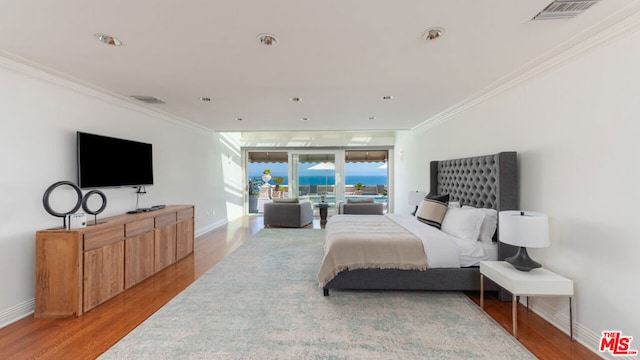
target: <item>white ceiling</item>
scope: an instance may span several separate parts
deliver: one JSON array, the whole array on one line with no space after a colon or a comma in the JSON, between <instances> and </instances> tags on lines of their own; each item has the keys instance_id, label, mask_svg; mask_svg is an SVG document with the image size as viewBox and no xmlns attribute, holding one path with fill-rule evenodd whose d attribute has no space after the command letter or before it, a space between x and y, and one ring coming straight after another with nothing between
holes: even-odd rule
<instances>
[{"instance_id":1,"label":"white ceiling","mask_svg":"<svg viewBox=\"0 0 640 360\"><path fill-rule=\"evenodd\" d=\"M557 55L576 43L640 10L639 0L603 0L575 19L531 21L532 17L548 5L551 0L439 0L404 0L400 1L350 0L207 1L203 0L112 0L104 2L81 0L3 0L0 14L0 54L129 99L131 95L153 95L167 104L143 105L216 131L385 131L413 128L456 106L463 104L531 69L533 65ZM94 38L94 33L105 33L119 38L125 45L118 47L105 45ZM271 33L279 37L279 45L270 47L261 46L255 38L262 33ZM421 36L429 27L444 27L444 36L435 41L423 41ZM302 102L291 102L290 97L302 97ZM199 97L211 97L211 102L200 101ZM381 100L386 95L394 96L391 101Z\"/></svg>"}]
</instances>

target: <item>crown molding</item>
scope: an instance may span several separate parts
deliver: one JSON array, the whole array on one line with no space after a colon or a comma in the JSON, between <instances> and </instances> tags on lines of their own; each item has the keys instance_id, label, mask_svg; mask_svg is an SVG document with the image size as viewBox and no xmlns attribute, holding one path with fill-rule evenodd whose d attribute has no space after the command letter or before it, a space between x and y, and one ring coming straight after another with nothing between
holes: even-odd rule
<instances>
[{"instance_id":1,"label":"crown molding","mask_svg":"<svg viewBox=\"0 0 640 360\"><path fill-rule=\"evenodd\" d=\"M135 103L129 98L110 91L92 84L70 76L29 60L0 49L0 66L17 73L54 84L85 95L93 97L118 106L125 108L162 120L208 133L214 133L214 131L192 122L160 110L154 109Z\"/></svg>"},{"instance_id":2,"label":"crown molding","mask_svg":"<svg viewBox=\"0 0 640 360\"><path fill-rule=\"evenodd\" d=\"M614 39L632 30L640 25L640 0L631 4L589 28L546 53L534 59L521 68L498 80L471 96L426 120L410 130L419 132L427 130L454 118L459 114L531 79L561 66L587 52L605 45Z\"/></svg>"}]
</instances>

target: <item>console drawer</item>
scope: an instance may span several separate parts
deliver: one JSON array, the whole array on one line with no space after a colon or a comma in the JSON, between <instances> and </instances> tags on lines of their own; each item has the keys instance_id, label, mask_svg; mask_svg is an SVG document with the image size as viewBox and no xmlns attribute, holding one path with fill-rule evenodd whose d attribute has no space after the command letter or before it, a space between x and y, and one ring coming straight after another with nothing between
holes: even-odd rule
<instances>
[{"instance_id":1,"label":"console drawer","mask_svg":"<svg viewBox=\"0 0 640 360\"><path fill-rule=\"evenodd\" d=\"M94 249L100 248L119 241L123 240L125 236L125 232L124 225L119 225L104 230L93 232L86 233L83 235L84 245L84 251L88 251Z\"/></svg>"},{"instance_id":2,"label":"console drawer","mask_svg":"<svg viewBox=\"0 0 640 360\"><path fill-rule=\"evenodd\" d=\"M180 221L190 219L194 217L194 209L192 208L187 209L179 210L177 213L177 220Z\"/></svg>"},{"instance_id":3,"label":"console drawer","mask_svg":"<svg viewBox=\"0 0 640 360\"><path fill-rule=\"evenodd\" d=\"M125 233L126 237L130 237L150 231L154 230L154 217L128 223L125 226Z\"/></svg>"},{"instance_id":4,"label":"console drawer","mask_svg":"<svg viewBox=\"0 0 640 360\"><path fill-rule=\"evenodd\" d=\"M163 227L176 223L177 216L175 212L167 214L154 217L155 221L155 229Z\"/></svg>"}]
</instances>

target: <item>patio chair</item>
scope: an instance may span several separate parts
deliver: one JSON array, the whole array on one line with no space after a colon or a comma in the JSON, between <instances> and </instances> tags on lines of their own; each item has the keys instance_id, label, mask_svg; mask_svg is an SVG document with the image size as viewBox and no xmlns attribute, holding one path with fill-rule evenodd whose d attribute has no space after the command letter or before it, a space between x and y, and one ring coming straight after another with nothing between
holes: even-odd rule
<instances>
[{"instance_id":1,"label":"patio chair","mask_svg":"<svg viewBox=\"0 0 640 360\"><path fill-rule=\"evenodd\" d=\"M384 204L380 203L376 203L373 198L359 198L357 199L349 199L345 202L341 202L338 207L339 214L347 214L370 215L384 215Z\"/></svg>"},{"instance_id":2,"label":"patio chair","mask_svg":"<svg viewBox=\"0 0 640 360\"><path fill-rule=\"evenodd\" d=\"M314 215L313 208L310 202L299 202L297 198L290 199L274 199L274 202L264 204L264 226L270 226L300 228L313 222L313 217Z\"/></svg>"}]
</instances>

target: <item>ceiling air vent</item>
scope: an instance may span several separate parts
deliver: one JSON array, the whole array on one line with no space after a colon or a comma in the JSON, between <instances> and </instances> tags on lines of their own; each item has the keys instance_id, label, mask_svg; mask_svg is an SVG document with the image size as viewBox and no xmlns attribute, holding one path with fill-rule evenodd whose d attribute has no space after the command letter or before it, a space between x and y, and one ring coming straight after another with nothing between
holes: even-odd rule
<instances>
[{"instance_id":1,"label":"ceiling air vent","mask_svg":"<svg viewBox=\"0 0 640 360\"><path fill-rule=\"evenodd\" d=\"M562 19L573 18L581 14L592 6L601 0L555 0L531 20Z\"/></svg>"},{"instance_id":2,"label":"ceiling air vent","mask_svg":"<svg viewBox=\"0 0 640 360\"><path fill-rule=\"evenodd\" d=\"M151 96L131 96L134 98L140 101L144 102L148 104L165 104L165 102L155 97Z\"/></svg>"}]
</instances>

